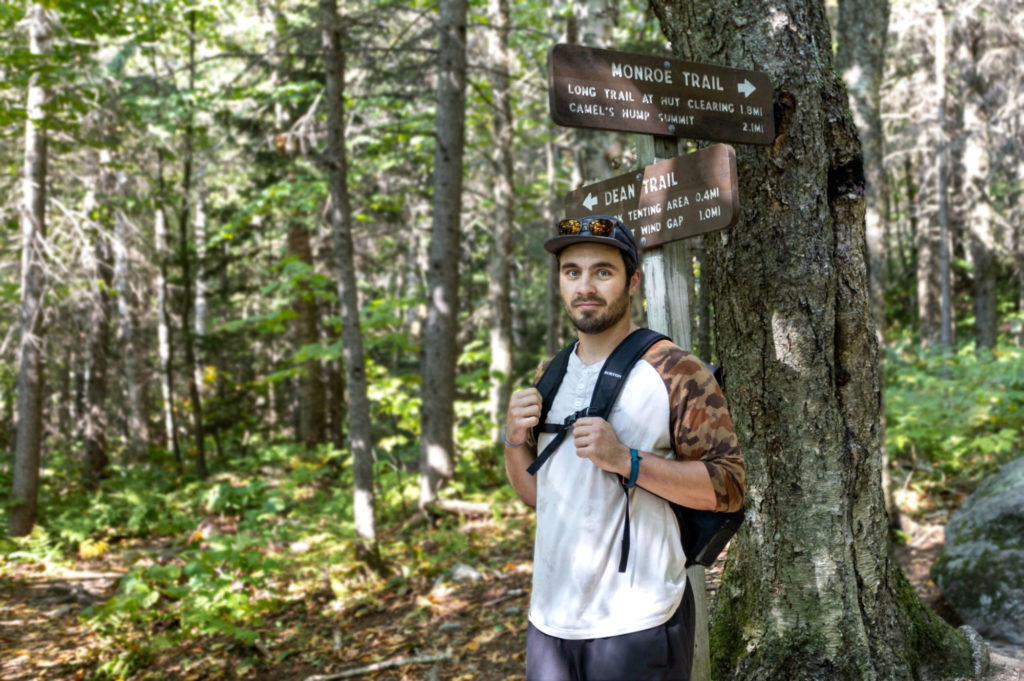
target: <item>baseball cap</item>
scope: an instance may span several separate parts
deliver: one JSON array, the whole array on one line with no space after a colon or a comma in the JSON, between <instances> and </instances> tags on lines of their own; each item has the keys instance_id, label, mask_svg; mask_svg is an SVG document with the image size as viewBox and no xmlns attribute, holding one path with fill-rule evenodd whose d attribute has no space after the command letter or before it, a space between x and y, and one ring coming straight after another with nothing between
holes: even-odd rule
<instances>
[{"instance_id":1,"label":"baseball cap","mask_svg":"<svg viewBox=\"0 0 1024 681\"><path fill-rule=\"evenodd\" d=\"M557 235L547 240L544 245L547 251L556 254L566 247L576 243L587 242L600 243L617 247L630 259L634 265L638 264L637 247L631 230L618 218L606 215L594 215L584 217L563 219L557 223Z\"/></svg>"}]
</instances>

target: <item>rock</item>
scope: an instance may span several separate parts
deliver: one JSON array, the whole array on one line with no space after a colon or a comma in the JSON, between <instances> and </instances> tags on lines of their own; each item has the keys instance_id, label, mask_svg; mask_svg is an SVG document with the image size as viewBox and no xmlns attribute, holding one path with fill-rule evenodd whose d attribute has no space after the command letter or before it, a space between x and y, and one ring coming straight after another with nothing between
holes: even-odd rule
<instances>
[{"instance_id":1,"label":"rock","mask_svg":"<svg viewBox=\"0 0 1024 681\"><path fill-rule=\"evenodd\" d=\"M952 516L945 529L946 543L931 571L932 576L945 598L965 621L987 639L1006 642L1016 646L1024 646L1024 458L1019 458L1003 466L999 472L987 478Z\"/></svg>"},{"instance_id":2,"label":"rock","mask_svg":"<svg viewBox=\"0 0 1024 681\"><path fill-rule=\"evenodd\" d=\"M457 583L466 582L478 582L483 578L479 571L472 567L460 562L455 564L451 570L451 580Z\"/></svg>"}]
</instances>

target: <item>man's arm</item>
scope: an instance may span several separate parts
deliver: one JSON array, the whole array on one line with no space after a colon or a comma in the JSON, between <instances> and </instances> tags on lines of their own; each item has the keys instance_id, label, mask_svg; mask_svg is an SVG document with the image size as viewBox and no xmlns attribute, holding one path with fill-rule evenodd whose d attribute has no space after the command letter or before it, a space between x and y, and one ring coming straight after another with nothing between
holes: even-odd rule
<instances>
[{"instance_id":1,"label":"man's arm","mask_svg":"<svg viewBox=\"0 0 1024 681\"><path fill-rule=\"evenodd\" d=\"M537 501L537 484L535 476L528 473L527 469L537 456L536 445L532 441L532 429L539 423L542 399L537 388L529 388L515 393L511 396L506 416L505 437L508 443L516 444L523 443L519 446L511 446L504 444L506 471L509 480L520 499L530 507L535 508Z\"/></svg>"},{"instance_id":2,"label":"man's arm","mask_svg":"<svg viewBox=\"0 0 1024 681\"><path fill-rule=\"evenodd\" d=\"M637 485L669 501L695 509L715 511L717 504L716 494L706 465L700 460L689 461L671 460L643 452L638 452L642 460L638 469ZM574 426L574 436L577 455L589 459L600 468L628 479L631 473L631 454L629 448L622 444L607 421L597 416L578 419Z\"/></svg>"},{"instance_id":3,"label":"man's arm","mask_svg":"<svg viewBox=\"0 0 1024 681\"><path fill-rule=\"evenodd\" d=\"M735 511L743 506L745 479L745 466L724 397L712 374L698 358L670 344L657 344L645 357L663 378L668 392L670 407L670 425L675 461L642 454L637 484L661 497L688 507L702 510ZM603 469L628 477L630 473L630 450L619 441L610 425L601 418L579 419L575 425L577 452Z\"/></svg>"}]
</instances>

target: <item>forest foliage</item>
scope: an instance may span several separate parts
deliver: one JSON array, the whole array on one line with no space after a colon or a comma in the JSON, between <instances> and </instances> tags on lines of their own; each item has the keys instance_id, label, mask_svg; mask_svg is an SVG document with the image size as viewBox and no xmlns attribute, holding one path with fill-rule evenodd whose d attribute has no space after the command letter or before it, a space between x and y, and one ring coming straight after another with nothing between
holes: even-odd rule
<instances>
[{"instance_id":1,"label":"forest foliage","mask_svg":"<svg viewBox=\"0 0 1024 681\"><path fill-rule=\"evenodd\" d=\"M507 486L488 394L495 380L524 385L547 348L566 340L566 330L546 325L548 261L539 247L556 205L577 179L578 136L550 124L547 113L546 53L571 27L572 3L519 3L512 10L515 230L511 272L513 377L491 371L487 266L495 210L491 70L486 39L494 18L488 3L470 2L459 290L455 416L456 470L441 497L489 504L493 525L486 535L461 532L456 517L423 515L418 509L422 346L435 136L436 4L374 0L343 3L349 81L345 99L352 220L371 413L377 524L388 575L374 574L357 557L338 298L326 210L324 69L317 17L309 3L91 1L46 3L54 34L53 53L45 60L28 51L23 4L0 4L0 34L8 47L0 58L0 406L0 518L18 499L13 488L21 300L19 202L29 75L39 74L50 93L45 126L50 136L46 242L44 439L37 525L27 537L0 536L0 578L23 564L58 565L125 552L127 572L113 597L82 612L83 621L111 645L94 659L99 678L123 678L148 665L159 652L194 637L216 637L250 652L266 645L273 616L317 595L354 613L380 589L396 592L444 576L459 561L499 573L518 570L508 557L528 542L530 529ZM1024 446L1024 234L1021 117L1024 10L1002 0L949 2L949 67L943 76L951 110L941 129L931 108L935 59L933 2L893 3L882 100L887 194L881 198L885 220L885 367L886 441L895 490L917 490L915 512L947 508ZM942 138L950 155L951 347L936 342L938 291L929 239L939 215L935 155ZM85 422L91 410L97 308L112 337L102 349L111 366L101 405L106 463L94 478L83 456ZM668 55L670 50L647 7L623 1L607 41L621 50ZM197 381L210 456L206 477L197 469L189 380ZM978 282L991 277L996 343L979 342ZM613 168L632 167L636 156L628 137L602 133L599 143ZM170 395L161 391L160 325L171 333ZM301 411L316 408L324 416L321 435L300 432ZM181 343L192 334L197 363L188 367ZM170 318L162 321L159 301L164 277ZM981 204L988 208L986 232L976 236ZM320 393L303 392L310 375ZM312 337L299 327L311 318Z\"/></svg>"}]
</instances>

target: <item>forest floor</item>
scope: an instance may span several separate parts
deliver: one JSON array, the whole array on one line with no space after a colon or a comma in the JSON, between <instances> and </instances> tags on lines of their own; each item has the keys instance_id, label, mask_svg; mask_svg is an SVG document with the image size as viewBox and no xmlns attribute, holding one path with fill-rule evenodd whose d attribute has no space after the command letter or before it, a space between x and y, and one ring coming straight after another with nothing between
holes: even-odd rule
<instances>
[{"instance_id":1,"label":"forest floor","mask_svg":"<svg viewBox=\"0 0 1024 681\"><path fill-rule=\"evenodd\" d=\"M351 678L397 681L428 680L522 679L526 617L531 570L530 537L489 537L502 546L501 568L479 573L468 568L466 580L459 582L459 568L433 578L407 579L400 588L381 588L341 607L328 589L313 593L266 618L260 627L261 641L251 647L213 637L189 641L138 661L133 679L170 679L186 681L233 679L304 681ZM116 589L119 578L128 568L122 553L111 552L103 559L83 560L69 568L37 564L13 565L0 578L0 679L7 681L76 680L99 678L94 671L107 646L138 647L140 656L147 656L138 640L102 641L78 618L83 607L107 599ZM897 557L920 596L941 615L955 621L955 616L930 580L929 569L943 544L943 524L929 521L914 526L906 544L897 547ZM987 681L1024 681L1024 652L995 648ZM713 598L721 570L721 561L707 571L708 595ZM488 542L488 521L476 521L470 530Z\"/></svg>"}]
</instances>

